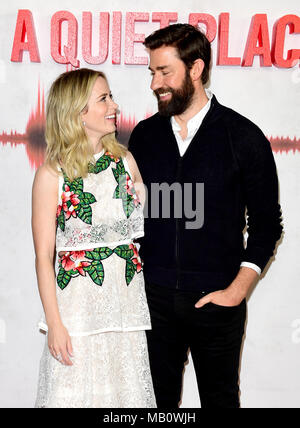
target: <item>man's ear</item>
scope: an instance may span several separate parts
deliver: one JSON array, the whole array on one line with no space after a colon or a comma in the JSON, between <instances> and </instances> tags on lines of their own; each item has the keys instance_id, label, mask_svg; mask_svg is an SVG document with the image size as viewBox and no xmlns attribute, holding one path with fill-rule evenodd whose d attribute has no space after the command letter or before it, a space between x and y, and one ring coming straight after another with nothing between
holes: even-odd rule
<instances>
[{"instance_id":1,"label":"man's ear","mask_svg":"<svg viewBox=\"0 0 300 428\"><path fill-rule=\"evenodd\" d=\"M190 75L192 80L195 81L200 79L204 68L204 62L203 60L199 58L200 59L195 60L192 67L190 71Z\"/></svg>"}]
</instances>

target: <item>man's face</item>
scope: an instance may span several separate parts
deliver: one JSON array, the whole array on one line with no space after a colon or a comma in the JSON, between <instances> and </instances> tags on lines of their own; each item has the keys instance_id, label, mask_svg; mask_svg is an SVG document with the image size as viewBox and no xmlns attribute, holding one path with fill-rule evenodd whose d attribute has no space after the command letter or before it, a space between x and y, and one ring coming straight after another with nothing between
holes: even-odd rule
<instances>
[{"instance_id":1,"label":"man's face","mask_svg":"<svg viewBox=\"0 0 300 428\"><path fill-rule=\"evenodd\" d=\"M195 89L188 70L186 68L184 63L178 56L176 48L167 46L163 46L150 52L150 68L152 76L151 88L154 92L158 100L158 108L161 115L166 116L170 116L179 115L186 111L192 102Z\"/></svg>"}]
</instances>

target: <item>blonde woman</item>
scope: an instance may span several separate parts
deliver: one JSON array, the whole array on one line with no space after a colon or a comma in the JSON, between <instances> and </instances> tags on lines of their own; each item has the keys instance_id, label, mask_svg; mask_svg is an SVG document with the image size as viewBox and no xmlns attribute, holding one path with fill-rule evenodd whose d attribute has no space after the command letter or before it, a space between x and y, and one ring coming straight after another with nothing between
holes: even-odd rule
<instances>
[{"instance_id":1,"label":"blonde woman","mask_svg":"<svg viewBox=\"0 0 300 428\"><path fill-rule=\"evenodd\" d=\"M36 268L39 291L44 310L44 316L38 326L47 332L45 347L41 359L36 407L50 408L61 407L91 408L108 407L156 407L150 373L145 332L151 328L140 258L133 239L143 236L142 198L142 180L133 156L115 138L117 105L113 100L106 78L103 73L87 69L80 69L62 74L52 85L47 102L46 131L47 150L45 163L37 170L33 186L32 225L36 257Z\"/></svg>"}]
</instances>

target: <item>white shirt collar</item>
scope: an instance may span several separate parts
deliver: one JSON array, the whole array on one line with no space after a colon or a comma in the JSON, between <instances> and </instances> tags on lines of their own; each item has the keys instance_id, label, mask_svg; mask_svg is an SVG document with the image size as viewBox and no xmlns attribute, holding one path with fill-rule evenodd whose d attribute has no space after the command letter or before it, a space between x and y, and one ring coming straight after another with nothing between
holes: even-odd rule
<instances>
[{"instance_id":1,"label":"white shirt collar","mask_svg":"<svg viewBox=\"0 0 300 428\"><path fill-rule=\"evenodd\" d=\"M210 107L213 95L211 91L207 89L205 89L206 94L208 98L208 102L203 107L200 111L187 122L188 132L188 136L192 133L194 133L200 126L204 118ZM171 119L171 123L173 130L174 134L176 132L180 132L181 128L177 121L176 121L174 116L172 116Z\"/></svg>"},{"instance_id":2,"label":"white shirt collar","mask_svg":"<svg viewBox=\"0 0 300 428\"><path fill-rule=\"evenodd\" d=\"M186 139L182 140L180 133L181 128L179 124L175 120L174 116L171 117L171 124L175 137L177 141L179 150L182 157L194 136L201 125L203 120L205 116L209 110L211 105L211 100L213 96L212 91L205 89L206 94L208 98L208 101L202 109L194 116L187 122L188 133Z\"/></svg>"}]
</instances>

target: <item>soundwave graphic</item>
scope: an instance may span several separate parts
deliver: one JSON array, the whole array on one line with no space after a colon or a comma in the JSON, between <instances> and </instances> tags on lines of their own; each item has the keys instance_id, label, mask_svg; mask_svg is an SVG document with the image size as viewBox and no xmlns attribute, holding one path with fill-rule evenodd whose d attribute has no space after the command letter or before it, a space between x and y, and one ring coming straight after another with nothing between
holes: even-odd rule
<instances>
[{"instance_id":1,"label":"soundwave graphic","mask_svg":"<svg viewBox=\"0 0 300 428\"><path fill-rule=\"evenodd\" d=\"M44 90L41 90L40 83L39 81L38 86L37 105L31 112L26 126L26 130L23 134L16 131L11 131L9 134L3 131L0 135L0 143L5 146L9 144L13 148L21 144L25 145L28 158L32 169L36 169L43 163L45 154L46 144L44 135L45 129L45 103ZM277 153L300 152L300 139L287 137L271 137L269 139L273 152ZM138 120L133 116L128 117L122 112L118 115L117 126L117 137L120 142L126 146L127 146L130 135ZM145 118L151 117L152 113L147 111Z\"/></svg>"},{"instance_id":2,"label":"soundwave graphic","mask_svg":"<svg viewBox=\"0 0 300 428\"><path fill-rule=\"evenodd\" d=\"M12 131L8 134L4 132L0 135L0 142L4 145L10 144L13 148L21 144L25 145L27 155L31 166L34 170L43 163L46 144L44 135L45 129L45 108L44 91L40 89L40 81L38 87L37 107L31 111L26 127L24 135L16 131Z\"/></svg>"},{"instance_id":3,"label":"soundwave graphic","mask_svg":"<svg viewBox=\"0 0 300 428\"><path fill-rule=\"evenodd\" d=\"M133 116L126 117L122 112L117 116L117 131L116 135L119 142L127 146L132 131L137 124L138 123L137 119ZM144 120L153 115L153 113L148 111L144 117Z\"/></svg>"},{"instance_id":4,"label":"soundwave graphic","mask_svg":"<svg viewBox=\"0 0 300 428\"><path fill-rule=\"evenodd\" d=\"M292 151L295 155L296 152L300 152L300 140L295 137L292 139L289 137L280 137L276 136L278 137L270 137L269 140L271 144L272 150L273 152L278 153L288 152Z\"/></svg>"}]
</instances>

